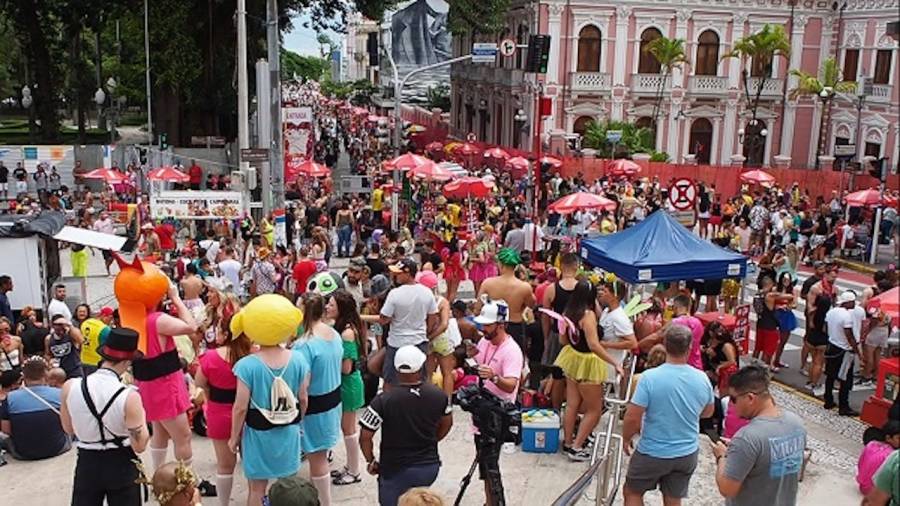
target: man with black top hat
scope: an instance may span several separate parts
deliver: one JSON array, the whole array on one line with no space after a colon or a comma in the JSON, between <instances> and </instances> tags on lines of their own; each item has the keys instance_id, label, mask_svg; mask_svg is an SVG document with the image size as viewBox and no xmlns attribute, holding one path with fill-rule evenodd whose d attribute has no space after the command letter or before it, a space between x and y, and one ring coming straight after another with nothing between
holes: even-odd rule
<instances>
[{"instance_id":1,"label":"man with black top hat","mask_svg":"<svg viewBox=\"0 0 900 506\"><path fill-rule=\"evenodd\" d=\"M99 369L87 378L75 378L66 382L62 389L60 415L64 431L77 437L78 459L76 467L71 505L75 506L104 504L104 498L109 506L141 504L140 488L137 482L138 470L132 461L137 459L136 453L143 452L149 440L144 411L138 391L122 383L121 376L130 366L132 361L142 358L142 353L138 349L138 333L128 328L116 328L111 330L105 342L97 351L102 358Z\"/></svg>"}]
</instances>

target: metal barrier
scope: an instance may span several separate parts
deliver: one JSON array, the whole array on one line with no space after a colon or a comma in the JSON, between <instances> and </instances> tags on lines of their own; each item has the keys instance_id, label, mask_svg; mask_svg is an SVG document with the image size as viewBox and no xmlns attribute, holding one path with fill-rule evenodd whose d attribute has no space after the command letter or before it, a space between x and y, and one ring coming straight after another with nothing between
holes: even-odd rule
<instances>
[{"instance_id":1,"label":"metal barrier","mask_svg":"<svg viewBox=\"0 0 900 506\"><path fill-rule=\"evenodd\" d=\"M614 399L607 397L605 401L608 417L605 431L599 432L595 443L589 468L553 502L553 506L573 505L578 502L583 494L599 506L608 506L612 504L618 491L621 481L623 457L623 443L620 424L620 416L630 400L632 381L637 360L633 354L628 354L625 358L627 374L622 380L624 388L619 388L623 395ZM590 497L587 493L588 486L595 477L597 482L594 497Z\"/></svg>"}]
</instances>

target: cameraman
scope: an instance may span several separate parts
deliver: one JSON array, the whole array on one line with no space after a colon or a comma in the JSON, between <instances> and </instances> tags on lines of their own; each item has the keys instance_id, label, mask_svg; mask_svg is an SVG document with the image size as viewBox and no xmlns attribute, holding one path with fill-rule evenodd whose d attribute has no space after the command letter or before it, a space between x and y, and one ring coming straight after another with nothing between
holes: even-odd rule
<instances>
[{"instance_id":1,"label":"cameraman","mask_svg":"<svg viewBox=\"0 0 900 506\"><path fill-rule=\"evenodd\" d=\"M467 345L467 351L470 357L474 357L477 364L477 374L483 381L484 389L504 401L515 403L524 360L522 350L506 331L508 307L505 301L501 300L492 301L486 298L482 306L480 315L473 320L481 326L483 337L476 346ZM493 498L491 482L500 485L499 452L504 439L495 437L489 439L479 432L475 437L476 449L480 453L479 466L479 476L485 483L486 503L490 506L497 504L504 504L505 498ZM502 485L497 488L502 491Z\"/></svg>"}]
</instances>

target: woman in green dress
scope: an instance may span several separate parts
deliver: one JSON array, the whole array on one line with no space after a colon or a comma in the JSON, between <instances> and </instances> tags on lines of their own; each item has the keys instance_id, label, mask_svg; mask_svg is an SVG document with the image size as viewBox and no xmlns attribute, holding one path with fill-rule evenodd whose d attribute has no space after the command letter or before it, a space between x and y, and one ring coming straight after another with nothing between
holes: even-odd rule
<instances>
[{"instance_id":1,"label":"woman in green dress","mask_svg":"<svg viewBox=\"0 0 900 506\"><path fill-rule=\"evenodd\" d=\"M360 453L358 439L357 410L364 405L364 387L359 364L367 355L367 345L366 326L362 323L355 300L346 290L338 290L331 294L326 307L326 317L334 322L334 328L342 335L343 353L341 368L342 378L341 386L342 414L341 425L347 456L347 464L340 470L332 470L333 484L340 486L361 482Z\"/></svg>"}]
</instances>

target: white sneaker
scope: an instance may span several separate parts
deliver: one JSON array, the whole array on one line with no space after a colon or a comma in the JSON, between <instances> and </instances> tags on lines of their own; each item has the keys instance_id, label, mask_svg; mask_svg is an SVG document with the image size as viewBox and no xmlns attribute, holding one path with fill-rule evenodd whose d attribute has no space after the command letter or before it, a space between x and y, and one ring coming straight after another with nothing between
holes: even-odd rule
<instances>
[{"instance_id":1,"label":"white sneaker","mask_svg":"<svg viewBox=\"0 0 900 506\"><path fill-rule=\"evenodd\" d=\"M813 395L817 397L820 397L824 395L825 389L824 385L817 385L812 388Z\"/></svg>"}]
</instances>

